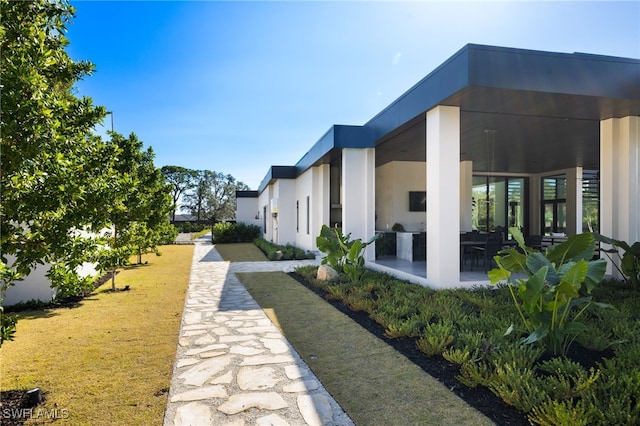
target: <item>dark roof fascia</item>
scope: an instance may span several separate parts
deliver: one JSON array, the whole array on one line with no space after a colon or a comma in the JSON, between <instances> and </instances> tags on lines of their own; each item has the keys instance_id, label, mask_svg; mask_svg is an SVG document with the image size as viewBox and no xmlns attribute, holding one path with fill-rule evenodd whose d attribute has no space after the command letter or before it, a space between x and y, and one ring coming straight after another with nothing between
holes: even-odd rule
<instances>
[{"instance_id":1,"label":"dark roof fascia","mask_svg":"<svg viewBox=\"0 0 640 426\"><path fill-rule=\"evenodd\" d=\"M298 162L295 167L297 171L298 176L313 166L321 164L328 158L330 158L330 153L335 150L340 150L346 148L373 148L375 145L375 139L371 131L362 126L352 125L333 125L312 147Z\"/></svg>"},{"instance_id":2,"label":"dark roof fascia","mask_svg":"<svg viewBox=\"0 0 640 426\"><path fill-rule=\"evenodd\" d=\"M295 166L271 166L268 173L262 181L257 192L261 193L267 186L273 182L278 179L293 179L297 178Z\"/></svg>"},{"instance_id":3,"label":"dark roof fascia","mask_svg":"<svg viewBox=\"0 0 640 426\"><path fill-rule=\"evenodd\" d=\"M561 53L478 45L468 45L469 61L469 85L523 91L566 94L617 99L640 100L640 59L635 59L580 53Z\"/></svg>"},{"instance_id":4,"label":"dark roof fascia","mask_svg":"<svg viewBox=\"0 0 640 426\"><path fill-rule=\"evenodd\" d=\"M279 179L295 179L310 168L316 165L321 164L328 159L333 151L348 148L374 148L375 139L371 131L360 126L354 125L333 125L329 129L303 156L294 166L272 166L260 185L258 191L259 194L270 184Z\"/></svg>"},{"instance_id":5,"label":"dark roof fascia","mask_svg":"<svg viewBox=\"0 0 640 426\"><path fill-rule=\"evenodd\" d=\"M636 59L579 53L560 53L472 44L467 44L383 110L362 126L333 125L294 166L273 166L260 184L259 193L277 178L294 179L311 167L329 159L333 151L344 148L372 148L380 138L439 105L461 106L464 97L454 95L469 87L482 87L530 92L539 92L591 96L639 102L640 96L640 60Z\"/></svg>"},{"instance_id":6,"label":"dark roof fascia","mask_svg":"<svg viewBox=\"0 0 640 426\"><path fill-rule=\"evenodd\" d=\"M439 105L461 106L461 97L453 96L467 88L476 86L523 91L579 95L638 101L640 97L640 60L636 59L579 53L560 53L472 44L467 44L364 125L366 129L372 132L376 140Z\"/></svg>"},{"instance_id":7,"label":"dark roof fascia","mask_svg":"<svg viewBox=\"0 0 640 426\"><path fill-rule=\"evenodd\" d=\"M260 193L256 190L237 190L235 194L236 194L236 198L257 198L259 194Z\"/></svg>"}]
</instances>

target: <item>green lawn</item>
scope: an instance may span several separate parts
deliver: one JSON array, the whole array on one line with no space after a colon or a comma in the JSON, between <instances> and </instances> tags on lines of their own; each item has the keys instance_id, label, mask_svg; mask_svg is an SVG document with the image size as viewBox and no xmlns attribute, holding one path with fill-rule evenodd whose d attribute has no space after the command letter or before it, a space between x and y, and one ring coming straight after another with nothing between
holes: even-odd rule
<instances>
[{"instance_id":1,"label":"green lawn","mask_svg":"<svg viewBox=\"0 0 640 426\"><path fill-rule=\"evenodd\" d=\"M5 342L0 349L0 390L39 388L45 392L46 402L42 408L68 414L67 418L56 419L56 424L81 425L158 425L162 423L176 350L180 324L189 275L193 249L191 245L161 246L162 256L146 255L143 260L150 263L142 266L132 266L117 275L117 288L129 285L131 290L113 293L106 291L111 287L108 283L73 307L21 312L14 341Z\"/></svg>"}]
</instances>

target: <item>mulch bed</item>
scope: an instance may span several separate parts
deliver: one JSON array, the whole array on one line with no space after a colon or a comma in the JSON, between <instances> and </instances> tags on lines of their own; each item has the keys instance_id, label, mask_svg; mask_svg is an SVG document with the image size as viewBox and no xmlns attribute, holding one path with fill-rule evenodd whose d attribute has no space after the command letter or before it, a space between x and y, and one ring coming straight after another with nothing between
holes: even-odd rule
<instances>
[{"instance_id":1,"label":"mulch bed","mask_svg":"<svg viewBox=\"0 0 640 426\"><path fill-rule=\"evenodd\" d=\"M440 357L428 357L417 348L415 338L389 338L384 335L384 328L370 318L366 312L353 310L339 300L326 300L334 307L352 319L378 338L392 347L431 376L443 384L464 401L499 425L510 426L526 426L531 424L527 419L526 415L505 403L488 389L483 387L469 388L461 384L455 377L459 372L459 367ZM312 285L304 277L290 272L290 276L324 299L327 292Z\"/></svg>"}]
</instances>

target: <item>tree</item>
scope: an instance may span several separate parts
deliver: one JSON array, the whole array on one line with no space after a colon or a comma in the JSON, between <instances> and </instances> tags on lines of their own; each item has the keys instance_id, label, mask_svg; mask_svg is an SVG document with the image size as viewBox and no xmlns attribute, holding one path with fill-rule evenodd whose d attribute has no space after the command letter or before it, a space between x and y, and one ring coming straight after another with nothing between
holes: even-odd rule
<instances>
[{"instance_id":1,"label":"tree","mask_svg":"<svg viewBox=\"0 0 640 426\"><path fill-rule=\"evenodd\" d=\"M235 180L235 178L229 174L225 175L222 173L211 172L209 179L209 190L205 198L204 209L205 217L215 223L223 219L231 219L235 218L236 210L236 199L235 194L237 190L249 190L248 186L241 182Z\"/></svg>"},{"instance_id":2,"label":"tree","mask_svg":"<svg viewBox=\"0 0 640 426\"><path fill-rule=\"evenodd\" d=\"M154 154L151 148L143 150L143 144L133 132L127 139L116 132L110 132L112 145L117 153L114 168L117 178L112 190L112 199L107 207L111 229L108 234L108 246L101 251L99 258L99 265L102 270L112 270L112 289L115 290L115 279L117 268L126 265L131 254L137 254L140 263L142 252L153 251L158 254L157 245L175 237L175 228L169 228L168 215L172 208L171 187L166 181L160 170L153 165Z\"/></svg>"},{"instance_id":3,"label":"tree","mask_svg":"<svg viewBox=\"0 0 640 426\"><path fill-rule=\"evenodd\" d=\"M198 171L193 170L178 166L172 166L170 165L161 167L161 171L168 183L172 185L172 191L171 191L173 202L172 222L173 220L175 223L175 216L181 196L195 187L198 176Z\"/></svg>"},{"instance_id":4,"label":"tree","mask_svg":"<svg viewBox=\"0 0 640 426\"><path fill-rule=\"evenodd\" d=\"M214 223L224 219L231 219L235 217L235 192L238 190L247 190L248 186L241 182L235 180L233 176L208 170L198 171L198 177L197 182L192 191L184 194L184 207L188 209L192 215L196 216L198 221L204 219L212 221Z\"/></svg>"},{"instance_id":5,"label":"tree","mask_svg":"<svg viewBox=\"0 0 640 426\"><path fill-rule=\"evenodd\" d=\"M0 1L0 48L0 70L2 77L1 103L2 107L1 136L0 191L1 195L0 233L0 300L6 288L30 273L36 264L50 263L56 271L66 273L50 273L53 286L65 286L64 280L73 275L76 269L91 253L91 237L83 234L83 230L98 229L106 224L106 216L101 208L109 191L110 178L109 173L113 150L92 134L93 128L105 118L106 108L93 106L90 98L77 98L72 91L74 83L93 72L93 64L84 61L74 62L64 50L68 43L65 32L74 10L66 0ZM11 322L0 312L1 341L10 336Z\"/></svg>"}]
</instances>

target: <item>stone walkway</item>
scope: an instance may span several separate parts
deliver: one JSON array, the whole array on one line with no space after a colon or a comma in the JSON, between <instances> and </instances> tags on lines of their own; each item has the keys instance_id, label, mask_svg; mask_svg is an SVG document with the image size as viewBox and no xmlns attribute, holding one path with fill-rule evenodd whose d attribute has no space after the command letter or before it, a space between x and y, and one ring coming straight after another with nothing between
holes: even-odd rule
<instances>
[{"instance_id":1,"label":"stone walkway","mask_svg":"<svg viewBox=\"0 0 640 426\"><path fill-rule=\"evenodd\" d=\"M297 266L315 261L249 262L230 263L222 259L206 237L196 241L175 362L164 422L164 426L195 426L304 425L345 426L354 424L309 369L278 329L268 318L237 279L234 272L290 271Z\"/></svg>"}]
</instances>

